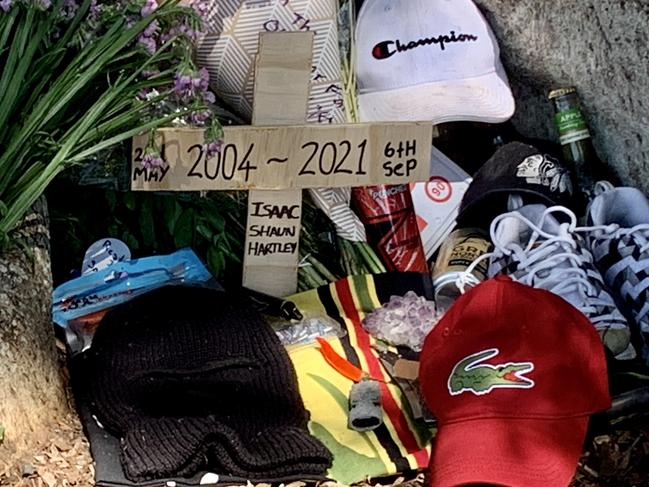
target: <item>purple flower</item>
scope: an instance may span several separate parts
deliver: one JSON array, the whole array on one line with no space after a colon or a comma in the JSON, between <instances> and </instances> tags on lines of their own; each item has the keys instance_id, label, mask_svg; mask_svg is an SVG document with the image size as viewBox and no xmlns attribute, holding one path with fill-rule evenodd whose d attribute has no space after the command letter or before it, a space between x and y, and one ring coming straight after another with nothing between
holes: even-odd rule
<instances>
[{"instance_id":1,"label":"purple flower","mask_svg":"<svg viewBox=\"0 0 649 487\"><path fill-rule=\"evenodd\" d=\"M13 0L0 0L0 9L1 9L5 12L9 11L11 8L13 4Z\"/></svg>"},{"instance_id":2,"label":"purple flower","mask_svg":"<svg viewBox=\"0 0 649 487\"><path fill-rule=\"evenodd\" d=\"M206 144L204 144L204 149L206 153L206 157L209 158L213 157L220 152L223 145L223 139L218 139L218 140L210 142Z\"/></svg>"},{"instance_id":3,"label":"purple flower","mask_svg":"<svg viewBox=\"0 0 649 487\"><path fill-rule=\"evenodd\" d=\"M193 41L197 38L198 32L192 29L186 23L182 23L173 27L166 32L161 35L161 41L164 43L177 36L179 37L184 36Z\"/></svg>"},{"instance_id":4,"label":"purple flower","mask_svg":"<svg viewBox=\"0 0 649 487\"><path fill-rule=\"evenodd\" d=\"M205 102L212 104L214 104L216 101L216 97L214 93L210 91L206 91L203 97Z\"/></svg>"},{"instance_id":5,"label":"purple flower","mask_svg":"<svg viewBox=\"0 0 649 487\"><path fill-rule=\"evenodd\" d=\"M158 7L157 1L155 0L146 0L145 5L142 7L141 12L142 17L145 17L153 13Z\"/></svg>"},{"instance_id":6,"label":"purple flower","mask_svg":"<svg viewBox=\"0 0 649 487\"><path fill-rule=\"evenodd\" d=\"M144 168L149 168L160 167L164 165L165 163L157 153L147 152L143 157L140 165Z\"/></svg>"},{"instance_id":7,"label":"purple flower","mask_svg":"<svg viewBox=\"0 0 649 487\"><path fill-rule=\"evenodd\" d=\"M182 103L187 104L195 100L202 102L214 103L216 99L215 95L208 90L209 86L209 72L204 68L197 70L189 68L184 68L176 74L174 81L174 89L177 99Z\"/></svg>"},{"instance_id":8,"label":"purple flower","mask_svg":"<svg viewBox=\"0 0 649 487\"><path fill-rule=\"evenodd\" d=\"M62 4L60 13L62 17L66 19L73 19L79 7L79 6L76 0L64 0L63 4Z\"/></svg>"},{"instance_id":9,"label":"purple flower","mask_svg":"<svg viewBox=\"0 0 649 487\"><path fill-rule=\"evenodd\" d=\"M190 120L192 124L201 125L205 123L209 119L211 115L210 111L205 110L205 111L192 112L190 116Z\"/></svg>"},{"instance_id":10,"label":"purple flower","mask_svg":"<svg viewBox=\"0 0 649 487\"><path fill-rule=\"evenodd\" d=\"M158 21L154 20L148 25L142 33L143 36L148 37L152 37L157 31L159 27Z\"/></svg>"},{"instance_id":11,"label":"purple flower","mask_svg":"<svg viewBox=\"0 0 649 487\"><path fill-rule=\"evenodd\" d=\"M193 79L189 74L185 74L177 73L174 80L174 90L178 98L185 101L193 99L195 96L196 92L194 88Z\"/></svg>"},{"instance_id":12,"label":"purple flower","mask_svg":"<svg viewBox=\"0 0 649 487\"><path fill-rule=\"evenodd\" d=\"M191 82L192 78L190 76L183 74L176 74L175 78L174 83L175 90L179 93L191 88L192 84Z\"/></svg>"},{"instance_id":13,"label":"purple flower","mask_svg":"<svg viewBox=\"0 0 649 487\"><path fill-rule=\"evenodd\" d=\"M199 69L198 73L199 77L196 79L200 82L198 86L204 91L208 89L209 85L209 81L210 77L209 72L206 68L203 67Z\"/></svg>"},{"instance_id":14,"label":"purple flower","mask_svg":"<svg viewBox=\"0 0 649 487\"><path fill-rule=\"evenodd\" d=\"M145 36L144 34L143 34L138 37L138 43L143 46L146 50L148 52L151 54L155 53L157 49L157 44L154 38Z\"/></svg>"},{"instance_id":15,"label":"purple flower","mask_svg":"<svg viewBox=\"0 0 649 487\"><path fill-rule=\"evenodd\" d=\"M201 18L206 18L208 13L209 13L209 2L208 2L204 0L193 0L191 4L191 6Z\"/></svg>"}]
</instances>

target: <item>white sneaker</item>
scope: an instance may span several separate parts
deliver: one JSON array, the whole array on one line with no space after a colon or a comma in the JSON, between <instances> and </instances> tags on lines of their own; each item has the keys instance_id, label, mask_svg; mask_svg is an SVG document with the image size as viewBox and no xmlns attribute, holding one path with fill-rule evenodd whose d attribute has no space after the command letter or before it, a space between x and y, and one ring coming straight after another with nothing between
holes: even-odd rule
<instances>
[{"instance_id":1,"label":"white sneaker","mask_svg":"<svg viewBox=\"0 0 649 487\"><path fill-rule=\"evenodd\" d=\"M607 285L617 299L619 307L628 317L639 333L642 344L642 355L649 364L649 202L642 192L634 188L626 187L614 188L601 185L603 192L594 198L589 206L587 214L587 223L591 226L583 229L596 263Z\"/></svg>"},{"instance_id":2,"label":"white sneaker","mask_svg":"<svg viewBox=\"0 0 649 487\"><path fill-rule=\"evenodd\" d=\"M545 289L559 295L578 309L590 320L598 331L605 345L618 360L633 359L637 355L630 341L630 331L628 323L605 288L602 276L594 265L593 258L581 236L575 232L577 225L576 216L569 209L559 206L548 208L542 204L524 206L516 210L496 217L491 224L491 237L495 251L490 255L489 277L504 273L517 281L533 287ZM570 223L560 223L556 217L568 219Z\"/></svg>"}]
</instances>

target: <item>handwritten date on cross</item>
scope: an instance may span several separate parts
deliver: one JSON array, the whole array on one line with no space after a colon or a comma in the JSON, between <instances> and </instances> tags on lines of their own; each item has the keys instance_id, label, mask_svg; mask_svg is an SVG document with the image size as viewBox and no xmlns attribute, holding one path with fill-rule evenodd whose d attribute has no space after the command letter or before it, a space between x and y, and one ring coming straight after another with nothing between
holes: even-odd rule
<instances>
[{"instance_id":1,"label":"handwritten date on cross","mask_svg":"<svg viewBox=\"0 0 649 487\"><path fill-rule=\"evenodd\" d=\"M226 189L279 189L321 187L348 187L378 184L395 184L427 180L432 136L431 124L414 122L395 124L364 124L319 126L313 125L270 127L229 127L225 129L224 143L220 152L213 157L207 158L203 149L202 131L197 129L161 129L158 133L158 144L166 164L158 168L144 168L140 165L146 144L146 137L135 138L133 147L132 188L136 190L203 190Z\"/></svg>"}]
</instances>

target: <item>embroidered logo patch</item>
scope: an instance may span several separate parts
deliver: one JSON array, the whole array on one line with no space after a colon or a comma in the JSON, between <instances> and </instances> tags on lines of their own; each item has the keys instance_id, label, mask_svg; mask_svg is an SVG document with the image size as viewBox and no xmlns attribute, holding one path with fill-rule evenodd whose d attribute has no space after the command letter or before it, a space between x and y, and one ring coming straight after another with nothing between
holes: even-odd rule
<instances>
[{"instance_id":1,"label":"embroidered logo patch","mask_svg":"<svg viewBox=\"0 0 649 487\"><path fill-rule=\"evenodd\" d=\"M530 362L509 362L495 365L482 363L485 361L496 356L500 353L496 347L472 354L460 360L454 367L448 379L447 385L450 394L454 396L466 392L470 392L476 395L484 395L490 393L493 389L504 388L532 388L535 384L533 380L524 375L534 370L534 364Z\"/></svg>"},{"instance_id":2,"label":"embroidered logo patch","mask_svg":"<svg viewBox=\"0 0 649 487\"><path fill-rule=\"evenodd\" d=\"M517 167L517 177L526 179L526 183L542 185L548 187L553 192L557 191L560 193L567 192L572 195L572 185L568 170L561 166L557 160L548 155L535 154L528 157L521 163Z\"/></svg>"},{"instance_id":3,"label":"embroidered logo patch","mask_svg":"<svg viewBox=\"0 0 649 487\"><path fill-rule=\"evenodd\" d=\"M448 43L459 43L474 42L478 41L478 36L471 34L465 34L461 33L457 34L452 29L448 35L439 35L421 39L408 41L403 41L399 39L393 40L387 40L376 44L372 50L372 56L378 60L387 59L395 54L409 51L421 47L434 45L439 47L441 51L445 50Z\"/></svg>"}]
</instances>

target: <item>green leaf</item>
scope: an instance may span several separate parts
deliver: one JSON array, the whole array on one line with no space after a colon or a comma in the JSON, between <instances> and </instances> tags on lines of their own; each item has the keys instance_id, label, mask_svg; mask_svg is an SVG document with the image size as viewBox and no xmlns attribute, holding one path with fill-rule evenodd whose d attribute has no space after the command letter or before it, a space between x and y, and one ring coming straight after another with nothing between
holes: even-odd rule
<instances>
[{"instance_id":1,"label":"green leaf","mask_svg":"<svg viewBox=\"0 0 649 487\"><path fill-rule=\"evenodd\" d=\"M4 442L5 432L5 427L2 425L0 425L0 445Z\"/></svg>"},{"instance_id":2,"label":"green leaf","mask_svg":"<svg viewBox=\"0 0 649 487\"><path fill-rule=\"evenodd\" d=\"M171 196L166 196L162 198L163 213L163 217L170 235L174 235L174 230L178 219L182 212L182 208L175 197Z\"/></svg>"},{"instance_id":3,"label":"green leaf","mask_svg":"<svg viewBox=\"0 0 649 487\"><path fill-rule=\"evenodd\" d=\"M193 242L194 238L195 216L193 209L190 208L183 211L176 223L174 231L174 242L177 248L180 248L190 246Z\"/></svg>"},{"instance_id":4,"label":"green leaf","mask_svg":"<svg viewBox=\"0 0 649 487\"><path fill-rule=\"evenodd\" d=\"M232 261L236 263L241 264L242 262L242 257L236 254L227 248L225 247L221 247L221 250L225 257L226 256Z\"/></svg>"},{"instance_id":5,"label":"green leaf","mask_svg":"<svg viewBox=\"0 0 649 487\"><path fill-rule=\"evenodd\" d=\"M125 205L130 211L134 211L136 206L136 200L134 192L130 191L127 191L123 196L123 201Z\"/></svg>"},{"instance_id":6,"label":"green leaf","mask_svg":"<svg viewBox=\"0 0 649 487\"><path fill-rule=\"evenodd\" d=\"M107 230L108 232L108 236L112 237L117 238L120 233L120 228L118 224L117 223L113 223L108 226Z\"/></svg>"},{"instance_id":7,"label":"green leaf","mask_svg":"<svg viewBox=\"0 0 649 487\"><path fill-rule=\"evenodd\" d=\"M107 190L105 194L105 196L108 206L108 208L111 213L115 212L116 207L117 203L117 196L115 192L111 190Z\"/></svg>"},{"instance_id":8,"label":"green leaf","mask_svg":"<svg viewBox=\"0 0 649 487\"><path fill-rule=\"evenodd\" d=\"M219 233L223 232L225 228L225 220L223 216L214 212L207 210L204 215L208 221L211 226Z\"/></svg>"},{"instance_id":9,"label":"green leaf","mask_svg":"<svg viewBox=\"0 0 649 487\"><path fill-rule=\"evenodd\" d=\"M208 227L202 223L199 223L196 228L197 232L202 236L209 242L211 242L213 238L214 234L214 232Z\"/></svg>"},{"instance_id":10,"label":"green leaf","mask_svg":"<svg viewBox=\"0 0 649 487\"><path fill-rule=\"evenodd\" d=\"M5 203L1 201L0 202L0 217L4 216L6 213L8 209Z\"/></svg>"},{"instance_id":11,"label":"green leaf","mask_svg":"<svg viewBox=\"0 0 649 487\"><path fill-rule=\"evenodd\" d=\"M129 230L125 230L122 235L122 239L124 242L132 251L137 250L141 247L138 241L135 237Z\"/></svg>"},{"instance_id":12,"label":"green leaf","mask_svg":"<svg viewBox=\"0 0 649 487\"><path fill-rule=\"evenodd\" d=\"M91 0L84 0L74 21L58 40L50 39L51 27L58 21L54 15L34 14L32 9L15 8L0 17L0 52L7 47L0 61L0 169L0 198L9 209L0 219L0 233L6 234L58 174L72 163L79 162L96 153L130 138L135 134L160 125L180 115L173 114L152 119L137 119L135 110L121 101L133 99L136 92L145 86L138 86L137 78L143 69L169 57L177 44L177 38L171 39L152 56L146 56L140 51L127 48L149 24L159 18L165 20L192 11L173 2L163 2L153 14L127 28L121 12L108 22L104 31L91 42L71 47L70 40L81 38L79 30ZM155 86L170 81L172 74L164 71L156 80L142 82Z\"/></svg>"},{"instance_id":13,"label":"green leaf","mask_svg":"<svg viewBox=\"0 0 649 487\"><path fill-rule=\"evenodd\" d=\"M139 211L138 220L143 242L144 245L150 248L156 248L156 242L154 221L152 209L152 201L151 197L144 198L144 200Z\"/></svg>"},{"instance_id":14,"label":"green leaf","mask_svg":"<svg viewBox=\"0 0 649 487\"><path fill-rule=\"evenodd\" d=\"M208 267L211 273L217 278L222 272L225 266L225 259L222 253L215 247L211 246L208 250L207 257L207 261Z\"/></svg>"}]
</instances>

